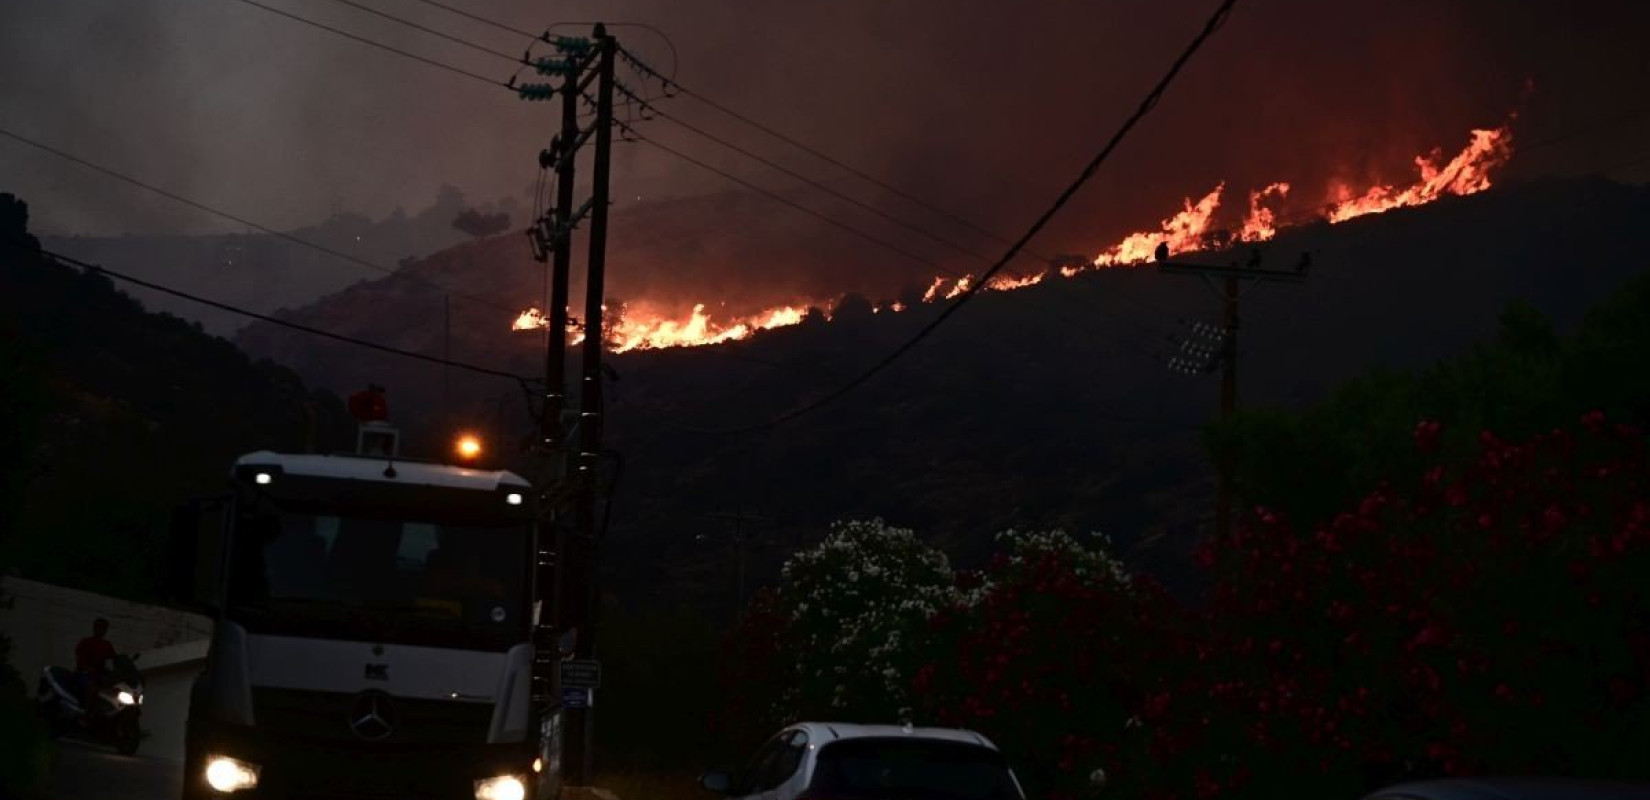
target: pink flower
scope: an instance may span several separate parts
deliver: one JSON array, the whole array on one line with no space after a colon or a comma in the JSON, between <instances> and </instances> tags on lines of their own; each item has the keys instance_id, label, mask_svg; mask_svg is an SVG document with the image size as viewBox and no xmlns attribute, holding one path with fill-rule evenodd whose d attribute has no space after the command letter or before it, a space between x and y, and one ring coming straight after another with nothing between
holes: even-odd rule
<instances>
[{"instance_id":1,"label":"pink flower","mask_svg":"<svg viewBox=\"0 0 1650 800\"><path fill-rule=\"evenodd\" d=\"M1430 452L1436 449L1442 427L1439 422L1432 420L1423 420L1416 425L1413 435L1417 446L1422 452Z\"/></svg>"},{"instance_id":2,"label":"pink flower","mask_svg":"<svg viewBox=\"0 0 1650 800\"><path fill-rule=\"evenodd\" d=\"M1542 523L1546 533L1553 534L1561 530L1568 522L1568 516L1555 504L1547 507L1542 516Z\"/></svg>"}]
</instances>

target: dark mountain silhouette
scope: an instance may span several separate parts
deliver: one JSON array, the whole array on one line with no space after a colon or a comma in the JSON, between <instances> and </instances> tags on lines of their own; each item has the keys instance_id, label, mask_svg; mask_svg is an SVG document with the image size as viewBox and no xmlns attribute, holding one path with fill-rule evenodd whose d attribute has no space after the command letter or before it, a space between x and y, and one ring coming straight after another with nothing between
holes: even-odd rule
<instances>
[{"instance_id":1,"label":"dark mountain silhouette","mask_svg":"<svg viewBox=\"0 0 1650 800\"><path fill-rule=\"evenodd\" d=\"M308 389L291 369L249 357L230 342L204 332L199 325L169 315L149 313L105 278L42 257L26 244L27 207L8 194L0 197L0 387L4 421L0 445L0 563L29 577L135 598L152 597L170 509L190 497L222 491L231 459L252 449L333 449L351 442L352 428L337 397Z\"/></svg>"},{"instance_id":2,"label":"dark mountain silhouette","mask_svg":"<svg viewBox=\"0 0 1650 800\"><path fill-rule=\"evenodd\" d=\"M340 259L281 237L252 232L220 235L144 235L47 237L43 245L54 251L135 274L157 282L263 312L300 307L360 281L383 277L384 273ZM428 208L411 215L399 209L377 221L361 214L340 212L316 225L285 232L292 236L388 269L463 242L465 234L450 227L453 219L468 206L459 190L446 185ZM136 287L124 289L148 308L200 322L205 329L219 335L231 335L246 324L246 318Z\"/></svg>"},{"instance_id":3,"label":"dark mountain silhouette","mask_svg":"<svg viewBox=\"0 0 1650 800\"><path fill-rule=\"evenodd\" d=\"M1212 479L1196 430L1216 409L1218 381L1173 374L1162 366L1183 323L1219 321L1216 297L1197 281L1140 268L1103 271L1010 293L987 293L882 376L819 412L774 428L730 436L705 432L759 421L807 402L844 381L920 327L937 308L872 315L863 303L843 302L831 323L820 318L716 348L632 352L611 358L609 443L625 458L613 518L610 568L623 592L732 594L729 553L694 538L726 526L706 513L751 508L770 518L757 560L767 565L838 517L879 515L932 536L966 564L982 555L991 533L1013 525L1105 531L1138 563L1173 574L1206 523ZM1267 285L1246 294L1242 308L1240 390L1242 403L1299 405L1370 369L1423 366L1495 333L1497 317L1512 299L1526 299L1567 333L1588 307L1647 266L1632 232L1650 210L1650 188L1592 180L1543 180L1352 221L1291 228L1263 248L1267 266L1291 268L1303 251L1312 253L1313 269L1305 285ZM481 428L503 439L508 461L532 426L518 385L322 342L261 324L249 327L238 340L251 351L287 363L319 384L341 392L372 381L390 386L392 405L414 444L435 451L455 427ZM395 279L362 283L291 315L296 320L378 341L532 375L542 374L542 333L510 333L499 309L455 304L451 338L444 341L437 298L425 286ZM407 268L417 275L505 298L537 291L524 243L504 238L455 247ZM723 242L729 254L762 238L749 230L667 230L615 215L615 288L696 262L678 249L688 239ZM1250 258L1246 253L1186 257L1213 263ZM820 254L807 254L779 268L801 270ZM706 289L729 279L726 269L706 276Z\"/></svg>"}]
</instances>

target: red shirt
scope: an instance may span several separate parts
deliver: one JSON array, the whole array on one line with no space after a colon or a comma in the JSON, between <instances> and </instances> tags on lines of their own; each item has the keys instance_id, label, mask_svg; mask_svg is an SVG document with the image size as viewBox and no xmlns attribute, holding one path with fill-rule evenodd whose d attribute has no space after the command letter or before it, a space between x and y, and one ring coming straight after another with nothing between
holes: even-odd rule
<instances>
[{"instance_id":1,"label":"red shirt","mask_svg":"<svg viewBox=\"0 0 1650 800\"><path fill-rule=\"evenodd\" d=\"M106 661L116 655L113 645L105 638L91 636L81 639L75 649L76 670L82 672L100 672L104 670Z\"/></svg>"}]
</instances>

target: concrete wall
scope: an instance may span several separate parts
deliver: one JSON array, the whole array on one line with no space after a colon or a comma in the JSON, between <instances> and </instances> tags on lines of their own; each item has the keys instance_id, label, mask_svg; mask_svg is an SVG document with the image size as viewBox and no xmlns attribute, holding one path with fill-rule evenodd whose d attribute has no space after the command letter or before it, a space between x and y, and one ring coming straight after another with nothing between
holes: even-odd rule
<instances>
[{"instance_id":1,"label":"concrete wall","mask_svg":"<svg viewBox=\"0 0 1650 800\"><path fill-rule=\"evenodd\" d=\"M90 633L93 620L101 616L111 622L108 636L118 652L140 654L137 664L146 679L143 726L150 734L140 749L140 754L182 761L183 724L187 711L189 684L202 668L212 625L206 617L161 607L150 606L54 585L8 577L0 580L0 594L10 599L10 607L0 608L0 630L12 640L12 662L31 691L45 665L72 666L74 644Z\"/></svg>"}]
</instances>

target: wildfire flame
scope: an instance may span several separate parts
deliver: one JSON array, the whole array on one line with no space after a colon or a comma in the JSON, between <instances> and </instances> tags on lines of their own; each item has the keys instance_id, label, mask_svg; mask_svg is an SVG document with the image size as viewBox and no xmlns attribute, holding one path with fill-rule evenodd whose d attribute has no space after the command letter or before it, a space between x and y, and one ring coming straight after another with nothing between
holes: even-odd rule
<instances>
[{"instance_id":1,"label":"wildfire flame","mask_svg":"<svg viewBox=\"0 0 1650 800\"><path fill-rule=\"evenodd\" d=\"M1041 283L1048 272L1041 271L1036 273L1018 277L1006 276L999 276L992 279L986 288L995 291L1009 291L1023 288Z\"/></svg>"},{"instance_id":2,"label":"wildfire flame","mask_svg":"<svg viewBox=\"0 0 1650 800\"><path fill-rule=\"evenodd\" d=\"M539 329L548 327L548 319L540 309L533 307L520 313L512 324L511 329L515 331Z\"/></svg>"},{"instance_id":3,"label":"wildfire flame","mask_svg":"<svg viewBox=\"0 0 1650 800\"><path fill-rule=\"evenodd\" d=\"M1435 162L1441 155L1436 149L1430 156L1417 156L1415 161L1420 173L1420 180L1401 190L1388 185L1371 187L1360 196L1353 197L1351 189L1343 184L1337 186L1335 192L1339 200L1328 213L1329 222L1336 223L1364 215L1388 211L1396 208L1429 203L1447 194L1469 195L1491 187L1489 172L1501 166L1512 156L1510 131L1505 126L1494 130L1473 129L1471 143L1440 169Z\"/></svg>"},{"instance_id":4,"label":"wildfire flame","mask_svg":"<svg viewBox=\"0 0 1650 800\"><path fill-rule=\"evenodd\" d=\"M1249 192L1246 213L1235 233L1213 228L1225 188L1224 181L1196 201L1186 197L1181 210L1160 222L1157 229L1130 234L1086 263L1066 263L1024 276L995 276L982 288L994 291L1010 291L1040 284L1053 273L1069 279L1089 270L1137 265L1153 260L1158 244L1167 244L1171 253L1182 254L1226 247L1235 242L1256 243L1272 239L1285 224L1277 207L1288 198L1292 186L1280 181ZM1343 182L1330 186L1326 216L1331 224L1403 207L1423 205L1448 195L1470 195L1491 187L1491 174L1506 163L1513 154L1511 129L1505 125L1494 129L1475 129L1467 146L1440 167L1441 151L1414 158L1419 178L1407 185L1377 184L1358 192ZM753 315L717 320L698 303L686 317L672 317L643 307L625 308L608 328L609 345L616 352L640 349L708 345L749 337L757 332L801 323L811 306L830 310L833 300L775 307ZM976 279L972 274L955 279L937 275L923 294L920 302L929 304L952 299L966 292ZM513 330L543 329L548 324L543 313L535 307L521 312L512 325ZM903 312L909 307L905 303L873 304L873 311Z\"/></svg>"},{"instance_id":5,"label":"wildfire flame","mask_svg":"<svg viewBox=\"0 0 1650 800\"><path fill-rule=\"evenodd\" d=\"M1189 198L1184 201L1184 210L1163 221L1159 230L1131 234L1093 260L1094 266L1111 266L1144 262L1151 258L1158 244L1166 242L1173 253L1200 249L1214 213L1218 209L1224 186L1222 182L1195 204Z\"/></svg>"},{"instance_id":6,"label":"wildfire flame","mask_svg":"<svg viewBox=\"0 0 1650 800\"><path fill-rule=\"evenodd\" d=\"M1291 186L1287 183L1277 182L1259 190L1251 191L1249 197L1249 211L1239 235L1240 240L1246 242L1267 241L1276 235L1276 216L1272 210L1262 205L1263 201L1270 197L1285 198Z\"/></svg>"},{"instance_id":7,"label":"wildfire flame","mask_svg":"<svg viewBox=\"0 0 1650 800\"><path fill-rule=\"evenodd\" d=\"M927 303L933 302L939 290L945 284L945 278L937 276L931 286L927 289L922 298L922 302Z\"/></svg>"}]
</instances>

